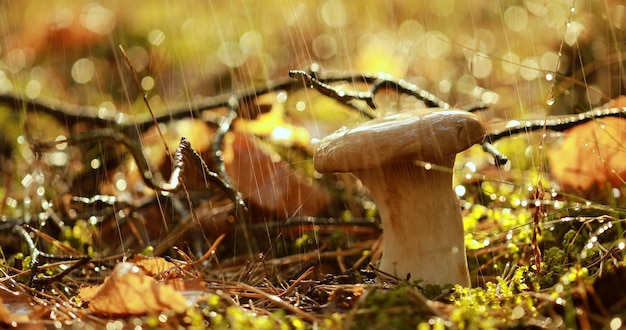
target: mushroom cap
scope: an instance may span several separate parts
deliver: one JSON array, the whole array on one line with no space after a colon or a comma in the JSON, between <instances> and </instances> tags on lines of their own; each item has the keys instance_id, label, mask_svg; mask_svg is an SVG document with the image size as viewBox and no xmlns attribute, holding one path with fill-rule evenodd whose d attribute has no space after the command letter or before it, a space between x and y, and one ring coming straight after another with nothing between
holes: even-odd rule
<instances>
[{"instance_id":1,"label":"mushroom cap","mask_svg":"<svg viewBox=\"0 0 626 330\"><path fill-rule=\"evenodd\" d=\"M317 145L314 156L314 165L316 170L321 173L357 171L415 160L434 163L456 154L483 140L485 135L485 130L478 118L472 113L460 110L432 108L426 108L412 111L407 111L381 118L373 119L349 128L343 128L322 139Z\"/></svg>"}]
</instances>

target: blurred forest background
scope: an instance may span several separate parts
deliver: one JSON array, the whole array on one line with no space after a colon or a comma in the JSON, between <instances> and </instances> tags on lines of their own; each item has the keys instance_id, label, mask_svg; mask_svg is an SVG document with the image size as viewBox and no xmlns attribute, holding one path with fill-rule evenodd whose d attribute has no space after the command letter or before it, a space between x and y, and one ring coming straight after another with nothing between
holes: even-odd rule
<instances>
[{"instance_id":1,"label":"blurred forest background","mask_svg":"<svg viewBox=\"0 0 626 330\"><path fill-rule=\"evenodd\" d=\"M121 65L118 44L125 47L155 105L182 102L199 97L233 92L286 76L289 69L306 69L315 61L328 71L385 72L414 82L453 104L482 100L493 104L494 114L513 118L550 113L567 113L597 105L621 92L621 63L612 58L620 53L625 22L624 6L618 1L549 1L539 0L517 1L393 1L356 4L338 0L322 1L233 1L136 1L131 4L121 1L109 1L105 3L65 1L2 2L1 51L3 66L2 88L26 91L30 97L44 95L79 104L88 104L125 109L136 99L135 87L127 81L128 73ZM545 75L555 71L558 62L557 72L586 85L582 89L570 92L552 107L545 105L550 84ZM583 76L580 64L595 63L595 67Z\"/></svg>"}]
</instances>

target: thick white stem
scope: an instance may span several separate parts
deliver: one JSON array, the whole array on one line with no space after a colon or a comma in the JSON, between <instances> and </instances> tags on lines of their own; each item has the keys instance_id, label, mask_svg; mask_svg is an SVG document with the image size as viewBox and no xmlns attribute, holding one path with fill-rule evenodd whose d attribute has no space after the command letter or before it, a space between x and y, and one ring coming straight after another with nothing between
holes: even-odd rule
<instances>
[{"instance_id":1,"label":"thick white stem","mask_svg":"<svg viewBox=\"0 0 626 330\"><path fill-rule=\"evenodd\" d=\"M463 225L459 202L452 188L452 173L433 169L426 169L422 164L402 163L400 164L360 171L354 173L368 187L376 204L382 220L384 240L380 270L405 279L409 273L412 280L422 279L425 284L444 284L449 283L469 286L470 282L465 249ZM438 163L446 168L453 168L454 155Z\"/></svg>"}]
</instances>

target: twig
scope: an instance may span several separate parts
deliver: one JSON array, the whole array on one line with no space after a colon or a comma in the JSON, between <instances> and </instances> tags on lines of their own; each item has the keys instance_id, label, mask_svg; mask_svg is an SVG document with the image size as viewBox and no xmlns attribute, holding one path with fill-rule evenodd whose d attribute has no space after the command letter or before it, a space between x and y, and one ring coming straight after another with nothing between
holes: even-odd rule
<instances>
[{"instance_id":1,"label":"twig","mask_svg":"<svg viewBox=\"0 0 626 330\"><path fill-rule=\"evenodd\" d=\"M397 92L413 96L424 102L427 107L435 107L445 109L451 108L450 104L440 99L434 95L420 88L416 85L403 80L393 80L390 75L380 74L376 77L361 76L362 80L371 84L370 90L362 92L346 91L339 90L326 83L335 79L320 79L317 75L317 66L313 65L310 73L300 70L290 70L289 76L300 81L310 88L314 88L323 94L345 104L349 104L354 100L360 100L366 102L371 109L377 109L373 99L376 93L382 90L391 89ZM484 151L492 155L497 166L504 165L509 162L507 157L496 149L489 140L485 139L481 144ZM355 107L360 113L368 118L372 119L378 116L360 108ZM482 103L478 103L472 108L466 110L473 111L485 109L486 105ZM348 78L344 78L340 80L348 80Z\"/></svg>"},{"instance_id":2,"label":"twig","mask_svg":"<svg viewBox=\"0 0 626 330\"><path fill-rule=\"evenodd\" d=\"M285 301L279 296L270 294L263 291L252 286L248 285L244 283L239 283L239 286L247 290L257 294L264 298L268 300L279 307L284 309L310 322L319 324L322 321L319 318L296 307L290 303Z\"/></svg>"},{"instance_id":3,"label":"twig","mask_svg":"<svg viewBox=\"0 0 626 330\"><path fill-rule=\"evenodd\" d=\"M295 289L302 281L307 279L312 275L315 270L315 266L311 266L313 267L310 267L302 274L285 290L281 293L280 292L279 296L284 296L286 295Z\"/></svg>"},{"instance_id":4,"label":"twig","mask_svg":"<svg viewBox=\"0 0 626 330\"><path fill-rule=\"evenodd\" d=\"M541 130L548 130L558 132L562 132L579 125L597 119L607 117L626 117L626 108L610 108L606 109L598 109L592 110L575 115L557 116L552 116L548 117L544 120L539 120L525 121L515 126L507 128L503 130L487 134L486 140L493 143L501 139L522 133L526 133Z\"/></svg>"},{"instance_id":5,"label":"twig","mask_svg":"<svg viewBox=\"0 0 626 330\"><path fill-rule=\"evenodd\" d=\"M225 234L222 234L214 241L212 245L202 257L197 260L193 262L188 264L188 266L193 266L198 265L209 259L210 257L214 256L214 254L218 247L226 236Z\"/></svg>"},{"instance_id":6,"label":"twig","mask_svg":"<svg viewBox=\"0 0 626 330\"><path fill-rule=\"evenodd\" d=\"M23 237L31 253L30 271L29 278L29 286L40 286L49 284L59 280L74 270L84 265L92 259L88 256L58 256L40 251L36 246L29 233L24 229L26 228L33 229L29 226L25 225L23 226L18 226L14 227L14 230ZM42 263L41 258L49 260L66 261L76 261L71 266L56 275L52 276L37 277L39 267Z\"/></svg>"}]
</instances>

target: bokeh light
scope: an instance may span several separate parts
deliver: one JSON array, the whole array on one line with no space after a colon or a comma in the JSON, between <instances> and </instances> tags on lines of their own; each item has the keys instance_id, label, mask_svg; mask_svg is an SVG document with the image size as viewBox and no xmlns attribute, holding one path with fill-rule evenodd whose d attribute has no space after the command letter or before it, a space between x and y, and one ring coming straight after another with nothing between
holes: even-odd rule
<instances>
[{"instance_id":1,"label":"bokeh light","mask_svg":"<svg viewBox=\"0 0 626 330\"><path fill-rule=\"evenodd\" d=\"M86 58L82 58L77 61L73 64L71 71L71 75L75 82L82 84L88 83L94 77L95 71L95 66L92 60Z\"/></svg>"}]
</instances>

